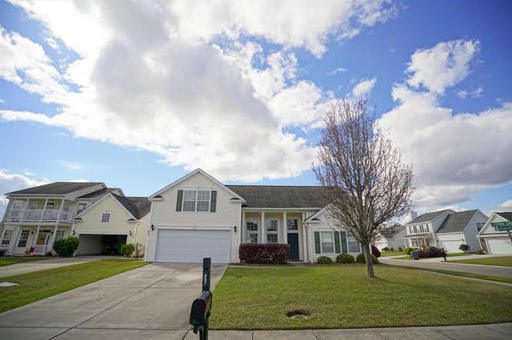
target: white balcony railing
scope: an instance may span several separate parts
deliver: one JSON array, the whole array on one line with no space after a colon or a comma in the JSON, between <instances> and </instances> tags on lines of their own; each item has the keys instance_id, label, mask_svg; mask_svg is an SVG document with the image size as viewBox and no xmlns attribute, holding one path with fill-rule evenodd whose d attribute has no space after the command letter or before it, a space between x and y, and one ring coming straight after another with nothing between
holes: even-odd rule
<instances>
[{"instance_id":1,"label":"white balcony railing","mask_svg":"<svg viewBox=\"0 0 512 340\"><path fill-rule=\"evenodd\" d=\"M49 245L36 245L32 248L34 248L31 254L34 255L45 255L50 252L52 251L52 247Z\"/></svg>"},{"instance_id":2,"label":"white balcony railing","mask_svg":"<svg viewBox=\"0 0 512 340\"><path fill-rule=\"evenodd\" d=\"M59 209L10 209L6 221L9 222L55 222L58 220L61 222L71 222L71 215L69 209L63 209L60 213L60 219L59 216Z\"/></svg>"}]
</instances>

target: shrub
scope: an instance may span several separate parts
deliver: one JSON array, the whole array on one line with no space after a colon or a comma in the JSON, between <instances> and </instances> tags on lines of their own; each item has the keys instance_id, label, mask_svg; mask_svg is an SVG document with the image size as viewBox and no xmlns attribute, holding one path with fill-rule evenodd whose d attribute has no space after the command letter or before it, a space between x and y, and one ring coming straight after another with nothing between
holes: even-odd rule
<instances>
[{"instance_id":1,"label":"shrub","mask_svg":"<svg viewBox=\"0 0 512 340\"><path fill-rule=\"evenodd\" d=\"M444 250L441 248L431 247L427 247L429 248L426 248L418 250L420 259L421 258L438 257L439 257L443 256Z\"/></svg>"},{"instance_id":2,"label":"shrub","mask_svg":"<svg viewBox=\"0 0 512 340\"><path fill-rule=\"evenodd\" d=\"M356 258L356 262L359 263L365 264L366 263L365 258L363 253L360 253ZM376 256L372 255L371 254L372 259L372 263L375 264L379 264L378 258Z\"/></svg>"},{"instance_id":3,"label":"shrub","mask_svg":"<svg viewBox=\"0 0 512 340\"><path fill-rule=\"evenodd\" d=\"M389 250L389 251L393 252L394 250L394 248L392 246Z\"/></svg>"},{"instance_id":4,"label":"shrub","mask_svg":"<svg viewBox=\"0 0 512 340\"><path fill-rule=\"evenodd\" d=\"M385 252L390 251L390 248L386 247L385 247L381 249L383 250L381 251Z\"/></svg>"},{"instance_id":5,"label":"shrub","mask_svg":"<svg viewBox=\"0 0 512 340\"><path fill-rule=\"evenodd\" d=\"M415 249L415 248L410 247L406 247L402 250L408 255L410 255L412 251L416 250Z\"/></svg>"},{"instance_id":6,"label":"shrub","mask_svg":"<svg viewBox=\"0 0 512 340\"><path fill-rule=\"evenodd\" d=\"M79 245L79 239L76 237L71 236L67 238L59 240L54 242L53 248L57 254L61 256L66 257L72 256L75 252Z\"/></svg>"},{"instance_id":7,"label":"shrub","mask_svg":"<svg viewBox=\"0 0 512 340\"><path fill-rule=\"evenodd\" d=\"M284 264L288 263L289 255L289 244L265 244L249 243L245 243L240 245L239 250L239 255L240 261L245 263L252 264Z\"/></svg>"},{"instance_id":8,"label":"shrub","mask_svg":"<svg viewBox=\"0 0 512 340\"><path fill-rule=\"evenodd\" d=\"M336 263L354 263L355 261L354 257L352 255L348 254L339 254L336 258Z\"/></svg>"},{"instance_id":9,"label":"shrub","mask_svg":"<svg viewBox=\"0 0 512 340\"><path fill-rule=\"evenodd\" d=\"M120 249L121 252L124 256L129 257L133 254L135 250L135 246L132 244L123 244Z\"/></svg>"},{"instance_id":10,"label":"shrub","mask_svg":"<svg viewBox=\"0 0 512 340\"><path fill-rule=\"evenodd\" d=\"M381 256L381 252L380 251L376 246L372 245L371 247L371 251L372 255L373 255L378 258L379 257Z\"/></svg>"},{"instance_id":11,"label":"shrub","mask_svg":"<svg viewBox=\"0 0 512 340\"><path fill-rule=\"evenodd\" d=\"M402 247L398 247L398 251L401 252L403 251L403 248Z\"/></svg>"},{"instance_id":12,"label":"shrub","mask_svg":"<svg viewBox=\"0 0 512 340\"><path fill-rule=\"evenodd\" d=\"M459 247L459 249L463 251L464 252L468 252L470 248L469 245L465 244L461 244Z\"/></svg>"},{"instance_id":13,"label":"shrub","mask_svg":"<svg viewBox=\"0 0 512 340\"><path fill-rule=\"evenodd\" d=\"M320 264L332 264L333 262L331 258L326 256L321 256L317 258L317 263Z\"/></svg>"}]
</instances>

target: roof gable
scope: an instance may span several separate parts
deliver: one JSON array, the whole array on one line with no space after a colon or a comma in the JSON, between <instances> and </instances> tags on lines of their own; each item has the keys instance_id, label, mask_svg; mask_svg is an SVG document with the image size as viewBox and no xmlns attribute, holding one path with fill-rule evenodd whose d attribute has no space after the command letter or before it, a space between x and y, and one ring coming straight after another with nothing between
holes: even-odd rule
<instances>
[{"instance_id":1,"label":"roof gable","mask_svg":"<svg viewBox=\"0 0 512 340\"><path fill-rule=\"evenodd\" d=\"M460 232L464 231L464 230L478 210L467 210L469 211L464 211L451 214L446 218L436 232L437 233L445 233Z\"/></svg>"},{"instance_id":2,"label":"roof gable","mask_svg":"<svg viewBox=\"0 0 512 340\"><path fill-rule=\"evenodd\" d=\"M427 222L431 221L439 217L448 212L454 212L454 211L450 209L446 209L444 210L436 211L423 214L406 223L407 224L411 224Z\"/></svg>"},{"instance_id":3,"label":"roof gable","mask_svg":"<svg viewBox=\"0 0 512 340\"><path fill-rule=\"evenodd\" d=\"M151 205L151 203L147 197L130 197L122 196L112 193L111 195L136 219L140 219L149 213Z\"/></svg>"},{"instance_id":4,"label":"roof gable","mask_svg":"<svg viewBox=\"0 0 512 340\"><path fill-rule=\"evenodd\" d=\"M512 221L512 212L496 212L496 214L497 214L503 218L509 221Z\"/></svg>"},{"instance_id":5,"label":"roof gable","mask_svg":"<svg viewBox=\"0 0 512 340\"><path fill-rule=\"evenodd\" d=\"M106 186L101 182L55 182L47 184L38 186L24 189L7 193L6 195L66 195L91 187L99 185Z\"/></svg>"}]
</instances>

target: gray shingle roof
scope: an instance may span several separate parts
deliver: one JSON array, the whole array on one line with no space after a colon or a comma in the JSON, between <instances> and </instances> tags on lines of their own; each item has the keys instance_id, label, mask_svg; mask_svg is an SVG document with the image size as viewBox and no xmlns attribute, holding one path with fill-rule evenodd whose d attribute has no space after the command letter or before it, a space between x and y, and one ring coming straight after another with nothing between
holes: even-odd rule
<instances>
[{"instance_id":1,"label":"gray shingle roof","mask_svg":"<svg viewBox=\"0 0 512 340\"><path fill-rule=\"evenodd\" d=\"M120 188L103 188L103 189L87 194L79 197L79 198L84 199L98 198L103 196L115 190L120 190Z\"/></svg>"},{"instance_id":2,"label":"gray shingle roof","mask_svg":"<svg viewBox=\"0 0 512 340\"><path fill-rule=\"evenodd\" d=\"M16 195L14 194L23 195L64 195L93 186L98 185L104 183L98 182L56 182L52 183L20 190L7 193L6 195Z\"/></svg>"},{"instance_id":3,"label":"gray shingle roof","mask_svg":"<svg viewBox=\"0 0 512 340\"><path fill-rule=\"evenodd\" d=\"M512 212L496 212L498 215L510 221L512 221Z\"/></svg>"},{"instance_id":4,"label":"gray shingle roof","mask_svg":"<svg viewBox=\"0 0 512 340\"><path fill-rule=\"evenodd\" d=\"M323 207L321 193L321 187L315 186L277 186L255 185L225 185L230 189L246 200L246 206L252 208L319 208Z\"/></svg>"},{"instance_id":5,"label":"gray shingle roof","mask_svg":"<svg viewBox=\"0 0 512 340\"><path fill-rule=\"evenodd\" d=\"M436 233L462 232L470 221L471 219L478 210L467 210L469 211L464 211L451 214L445 219L439 228Z\"/></svg>"},{"instance_id":6,"label":"gray shingle roof","mask_svg":"<svg viewBox=\"0 0 512 340\"><path fill-rule=\"evenodd\" d=\"M135 218L139 219L143 217L149 213L150 209L151 203L147 197L132 197L120 196L112 192L112 196L118 200Z\"/></svg>"},{"instance_id":7,"label":"gray shingle roof","mask_svg":"<svg viewBox=\"0 0 512 340\"><path fill-rule=\"evenodd\" d=\"M405 224L410 224L426 222L430 221L440 216L444 213L448 211L449 211L449 209L445 209L445 210L436 211L423 214L415 218L411 221Z\"/></svg>"}]
</instances>

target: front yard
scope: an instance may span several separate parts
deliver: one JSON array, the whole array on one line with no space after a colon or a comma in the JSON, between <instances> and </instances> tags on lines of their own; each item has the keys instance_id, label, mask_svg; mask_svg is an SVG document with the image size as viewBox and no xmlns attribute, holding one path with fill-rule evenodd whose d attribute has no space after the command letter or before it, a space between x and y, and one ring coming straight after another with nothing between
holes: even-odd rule
<instances>
[{"instance_id":1,"label":"front yard","mask_svg":"<svg viewBox=\"0 0 512 340\"><path fill-rule=\"evenodd\" d=\"M45 260L48 258L44 257L0 257L0 266L4 266L21 263L36 261Z\"/></svg>"},{"instance_id":2,"label":"front yard","mask_svg":"<svg viewBox=\"0 0 512 340\"><path fill-rule=\"evenodd\" d=\"M512 256L502 256L498 257L494 257L478 258L473 259L457 260L453 260L449 262L452 262L466 264L492 265L499 266L503 266L512 267Z\"/></svg>"},{"instance_id":3,"label":"front yard","mask_svg":"<svg viewBox=\"0 0 512 340\"><path fill-rule=\"evenodd\" d=\"M211 327L217 329L273 329L296 328L344 328L439 325L503 322L512 322L512 291L510 287L447 276L425 271L382 265L375 266L377 278L370 281L366 278L365 268L361 265L344 265L262 268L229 268L215 289L211 321ZM294 320L285 315L290 310L305 310L311 313L308 319Z\"/></svg>"},{"instance_id":4,"label":"front yard","mask_svg":"<svg viewBox=\"0 0 512 340\"><path fill-rule=\"evenodd\" d=\"M5 281L19 283L19 286L4 287L0 287L0 312L2 312L30 303L100 280L144 265L145 264L142 260L122 259L108 259L106 260L101 260L34 272L15 276L1 278L0 281Z\"/></svg>"}]
</instances>

